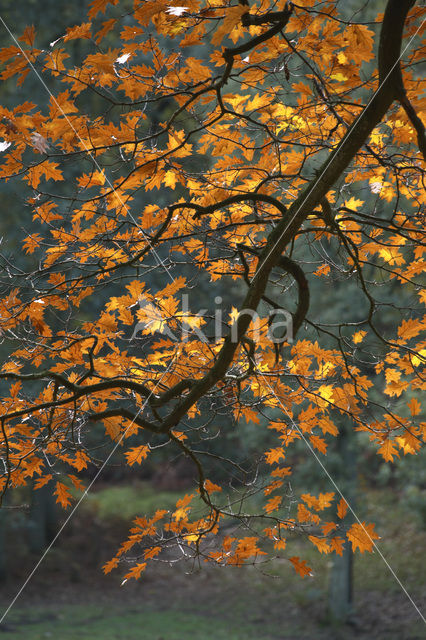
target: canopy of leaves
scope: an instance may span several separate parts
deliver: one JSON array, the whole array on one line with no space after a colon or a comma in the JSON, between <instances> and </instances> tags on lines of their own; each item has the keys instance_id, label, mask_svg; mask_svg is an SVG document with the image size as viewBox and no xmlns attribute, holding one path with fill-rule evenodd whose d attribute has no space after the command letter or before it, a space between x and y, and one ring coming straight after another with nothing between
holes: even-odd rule
<instances>
[{"instance_id":1,"label":"canopy of leaves","mask_svg":"<svg viewBox=\"0 0 426 640\"><path fill-rule=\"evenodd\" d=\"M175 511L138 517L116 556L104 567L107 573L131 552L134 561L125 578L139 578L147 563L172 546L220 564L240 565L266 558L261 539L268 538L277 553L284 553L288 532L302 531L321 553L341 553L346 540L362 552L372 550L376 536L373 525L359 522L345 529L346 501L335 493L303 494L296 505L287 501L285 483L292 470L284 461L293 442L301 439L316 456L324 455L342 420L350 420L355 430L367 433L385 460L418 452L426 434L418 395L425 386L421 374L426 352L421 341L424 203L424 82L419 74L422 9L412 0L388 0L386 14L367 24L347 15L340 1L243 2L187 0L182 7L178 2L94 0L81 24L72 26L48 48L37 48L36 30L29 26L18 40L0 51L3 83L15 78L20 86L36 70L50 91L45 106L28 100L11 108L0 107L0 179L19 183L27 214L38 228L21 239L31 267L22 270L5 250L0 293L0 329L9 353L0 374L4 383L1 421L2 489L22 485L35 476L39 487L56 475L55 496L65 508L71 503L70 483L89 465L102 466L110 454L90 448L90 431L100 422L112 447L121 449L123 461L136 469L157 448L170 446L170 456L182 451L194 467L194 491L178 501ZM270 448L243 462L214 453L209 443L232 424L244 421L271 430ZM309 300L314 286L332 314L333 290L342 283L355 293L352 304L325 324ZM233 282L237 293L228 309L213 307L198 315L196 289L198 280L208 286L210 302ZM278 345L270 329L270 311L289 311L287 338ZM204 471L211 457L230 481L227 488ZM230 535L218 535L224 517L250 527L249 535L238 528ZM247 512L244 502L255 492L264 493L261 509ZM287 560L302 577L312 572L304 560L293 556ZM97 113L84 112L85 97L96 96ZM382 317L391 312L392 325L384 332ZM329 512L335 498L339 503L334 523Z\"/></svg>"}]
</instances>

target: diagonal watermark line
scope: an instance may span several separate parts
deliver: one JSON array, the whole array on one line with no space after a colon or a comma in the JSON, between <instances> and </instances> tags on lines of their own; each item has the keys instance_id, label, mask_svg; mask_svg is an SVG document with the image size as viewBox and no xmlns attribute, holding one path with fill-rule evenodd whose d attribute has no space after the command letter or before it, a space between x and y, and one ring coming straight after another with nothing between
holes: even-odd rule
<instances>
[{"instance_id":1,"label":"diagonal watermark line","mask_svg":"<svg viewBox=\"0 0 426 640\"><path fill-rule=\"evenodd\" d=\"M0 20L9 35L21 52L31 69L38 79L58 109L62 114L69 127L73 131L97 169L102 173L102 169L91 150L75 128L72 122L62 108L44 80L41 76L13 33L10 29L0 14ZM167 266L161 258L143 229L132 214L129 208L125 203L107 175L105 177L107 183L111 190L116 196L120 204L142 234L144 238L147 242L156 260L158 265L163 267L163 268L173 283L174 279Z\"/></svg>"},{"instance_id":2,"label":"diagonal watermark line","mask_svg":"<svg viewBox=\"0 0 426 640\"><path fill-rule=\"evenodd\" d=\"M417 605L399 578L374 540L370 535L368 531L351 505L324 464L321 460L309 441L305 436L303 432L290 414L282 401L270 384L268 380L262 372L257 369L255 361L250 358L255 369L260 377L264 380L270 391L286 414L292 425L304 442L309 451L316 461L336 491L345 500L349 510L357 522L359 524L397 583L408 599L426 626L426 619Z\"/></svg>"},{"instance_id":3,"label":"diagonal watermark line","mask_svg":"<svg viewBox=\"0 0 426 640\"><path fill-rule=\"evenodd\" d=\"M145 400L133 419L126 428L104 461L94 477L89 484L63 523L53 539L43 553L10 603L7 608L3 613L0 619L0 626L42 563L44 559L50 551L69 522L76 512L82 502L89 493L95 483L117 449L120 446L129 430L133 425L135 421L145 408L151 397L155 392L157 388L170 369L176 359L173 357L170 363Z\"/></svg>"},{"instance_id":4,"label":"diagonal watermark line","mask_svg":"<svg viewBox=\"0 0 426 640\"><path fill-rule=\"evenodd\" d=\"M84 499L87 495L116 450L125 437L129 429L146 406L150 398L160 383L171 367L174 360L172 359L166 370L156 384L137 413L134 419L128 426L78 501L62 525L59 530L30 573L3 614L0 619L0 625L2 623L49 552L58 539L62 532L77 510ZM71 121L43 79L10 29L0 14L0 21L26 60L31 69L36 76L63 116L68 125L82 144L85 150L98 170L103 171L90 149L81 137ZM128 206L124 203L108 176L106 176L106 181L113 193L115 193L119 201L131 219L139 229L150 247L158 265L162 267L173 283L175 280L167 266L161 258L145 233L131 213Z\"/></svg>"},{"instance_id":5,"label":"diagonal watermark line","mask_svg":"<svg viewBox=\"0 0 426 640\"><path fill-rule=\"evenodd\" d=\"M365 112L382 89L388 79L398 65L404 55L422 28L426 21L426 19L424 19L418 28L408 41L398 58L389 71L382 82L375 91L364 108L353 122L353 129L347 133L342 145L343 148L354 132L356 134L356 125L361 119ZM313 191L316 185L321 179L334 159L334 154L332 153L330 158L319 175L318 175L313 184L306 194L299 206L296 210L279 236L262 262L266 261L271 254L279 244L286 232L301 210ZM252 280L252 284L260 272L260 264Z\"/></svg>"}]
</instances>

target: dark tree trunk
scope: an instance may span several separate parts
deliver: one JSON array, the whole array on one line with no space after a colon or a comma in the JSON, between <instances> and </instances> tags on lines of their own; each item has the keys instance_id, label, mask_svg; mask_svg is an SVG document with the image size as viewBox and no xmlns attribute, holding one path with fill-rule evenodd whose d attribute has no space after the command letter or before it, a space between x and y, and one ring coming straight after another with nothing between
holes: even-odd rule
<instances>
[{"instance_id":1,"label":"dark tree trunk","mask_svg":"<svg viewBox=\"0 0 426 640\"><path fill-rule=\"evenodd\" d=\"M334 554L329 580L329 616L332 622L345 623L350 621L354 613L353 604L353 556L350 543L346 542L342 557ZM349 505L355 510L357 479L355 435L349 420L342 416L337 443L337 449L339 457L339 462L336 474L339 486ZM348 528L354 521L354 516L349 508L341 524Z\"/></svg>"},{"instance_id":2,"label":"dark tree trunk","mask_svg":"<svg viewBox=\"0 0 426 640\"><path fill-rule=\"evenodd\" d=\"M32 499L30 507L30 515L28 527L28 545L31 552L39 554L43 551L54 538L57 528L57 510L55 500L49 483L40 489L32 491Z\"/></svg>"}]
</instances>

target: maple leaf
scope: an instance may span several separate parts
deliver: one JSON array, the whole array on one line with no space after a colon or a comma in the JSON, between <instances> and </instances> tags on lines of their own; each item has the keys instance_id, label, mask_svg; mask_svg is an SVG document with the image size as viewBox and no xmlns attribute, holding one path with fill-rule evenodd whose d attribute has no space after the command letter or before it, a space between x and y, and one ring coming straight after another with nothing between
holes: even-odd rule
<instances>
[{"instance_id":1,"label":"maple leaf","mask_svg":"<svg viewBox=\"0 0 426 640\"><path fill-rule=\"evenodd\" d=\"M105 564L104 564L102 568L105 574L106 574L110 573L113 569L117 567L119 563L119 559L117 558L113 558Z\"/></svg>"},{"instance_id":2,"label":"maple leaf","mask_svg":"<svg viewBox=\"0 0 426 640\"><path fill-rule=\"evenodd\" d=\"M310 535L312 536L308 536L309 540L315 545L320 552L321 553L325 553L325 554L329 553L331 549L329 544L324 538L320 538L316 536Z\"/></svg>"},{"instance_id":3,"label":"maple leaf","mask_svg":"<svg viewBox=\"0 0 426 640\"><path fill-rule=\"evenodd\" d=\"M284 451L281 447L279 448L272 449L265 453L265 458L267 463L269 464L273 464L279 462L280 459L285 457L284 452Z\"/></svg>"},{"instance_id":4,"label":"maple leaf","mask_svg":"<svg viewBox=\"0 0 426 640\"><path fill-rule=\"evenodd\" d=\"M271 474L274 477L278 477L283 478L288 476L291 475L291 467L284 467L280 468L277 468L272 471Z\"/></svg>"},{"instance_id":5,"label":"maple leaf","mask_svg":"<svg viewBox=\"0 0 426 640\"><path fill-rule=\"evenodd\" d=\"M127 460L127 464L131 466L134 464L141 464L142 462L147 456L149 452L149 447L144 445L140 445L142 446L134 447L124 454Z\"/></svg>"},{"instance_id":6,"label":"maple leaf","mask_svg":"<svg viewBox=\"0 0 426 640\"><path fill-rule=\"evenodd\" d=\"M310 435L309 439L314 448L320 451L321 453L326 454L327 450L327 444L324 440L324 439L320 437L315 435Z\"/></svg>"},{"instance_id":7,"label":"maple leaf","mask_svg":"<svg viewBox=\"0 0 426 640\"><path fill-rule=\"evenodd\" d=\"M410 410L411 416L415 416L419 414L421 410L421 404L416 398L412 398L408 404L407 402L407 405Z\"/></svg>"},{"instance_id":8,"label":"maple leaf","mask_svg":"<svg viewBox=\"0 0 426 640\"><path fill-rule=\"evenodd\" d=\"M359 331L354 334L352 339L353 339L354 344L360 344L367 333L366 331Z\"/></svg>"},{"instance_id":9,"label":"maple leaf","mask_svg":"<svg viewBox=\"0 0 426 640\"><path fill-rule=\"evenodd\" d=\"M84 491L85 489L85 487L79 478L73 474L68 474L68 476L72 483L75 488L80 491Z\"/></svg>"},{"instance_id":10,"label":"maple leaf","mask_svg":"<svg viewBox=\"0 0 426 640\"><path fill-rule=\"evenodd\" d=\"M208 493L219 492L223 491L222 490L222 487L213 483L208 479L207 478L204 482L204 487Z\"/></svg>"},{"instance_id":11,"label":"maple leaf","mask_svg":"<svg viewBox=\"0 0 426 640\"><path fill-rule=\"evenodd\" d=\"M333 537L330 542L330 546L331 550L335 552L338 556L343 556L343 553L345 541L344 542L343 538L337 537Z\"/></svg>"},{"instance_id":12,"label":"maple leaf","mask_svg":"<svg viewBox=\"0 0 426 640\"><path fill-rule=\"evenodd\" d=\"M334 531L337 527L336 523L332 522L328 522L321 526L323 533L324 536L328 536L331 532L332 531Z\"/></svg>"},{"instance_id":13,"label":"maple leaf","mask_svg":"<svg viewBox=\"0 0 426 640\"><path fill-rule=\"evenodd\" d=\"M264 509L265 510L267 514L269 514L278 509L282 501L282 496L276 496L272 498L265 504Z\"/></svg>"},{"instance_id":14,"label":"maple leaf","mask_svg":"<svg viewBox=\"0 0 426 640\"><path fill-rule=\"evenodd\" d=\"M25 43L31 47L33 47L34 43L35 35L35 29L33 25L26 27L23 34L19 39L21 41Z\"/></svg>"},{"instance_id":15,"label":"maple leaf","mask_svg":"<svg viewBox=\"0 0 426 640\"><path fill-rule=\"evenodd\" d=\"M411 319L402 321L401 325L398 329L398 335L404 343L408 340L417 335L424 329L422 322L418 319Z\"/></svg>"},{"instance_id":16,"label":"maple leaf","mask_svg":"<svg viewBox=\"0 0 426 640\"><path fill-rule=\"evenodd\" d=\"M344 498L342 497L337 506L337 514L340 519L343 519L346 515L348 509L348 505Z\"/></svg>"},{"instance_id":17,"label":"maple leaf","mask_svg":"<svg viewBox=\"0 0 426 640\"><path fill-rule=\"evenodd\" d=\"M57 480L56 487L54 493L57 497L57 503L61 504L62 508L67 508L71 503L72 497L67 486Z\"/></svg>"},{"instance_id":18,"label":"maple leaf","mask_svg":"<svg viewBox=\"0 0 426 640\"><path fill-rule=\"evenodd\" d=\"M374 524L367 524L363 522L361 523L355 523L352 525L347 533L347 539L351 542L353 551L354 551L358 548L362 554L366 551L371 552L374 546L374 541L380 538L374 531Z\"/></svg>"},{"instance_id":19,"label":"maple leaf","mask_svg":"<svg viewBox=\"0 0 426 640\"><path fill-rule=\"evenodd\" d=\"M159 546L155 546L148 549L144 552L144 558L146 559L150 559L156 557L161 551L163 549Z\"/></svg>"},{"instance_id":20,"label":"maple leaf","mask_svg":"<svg viewBox=\"0 0 426 640\"><path fill-rule=\"evenodd\" d=\"M312 576L312 569L308 566L307 566L305 561L296 556L294 556L289 558L290 562L292 563L293 567L298 574L303 578L306 576Z\"/></svg>"},{"instance_id":21,"label":"maple leaf","mask_svg":"<svg viewBox=\"0 0 426 640\"><path fill-rule=\"evenodd\" d=\"M51 179L57 181L63 180L64 179L62 171L58 168L59 164L50 161L46 161L41 164L35 165L29 168L28 174L24 177L28 182L32 188L36 189L39 185L41 177L44 175L46 181Z\"/></svg>"},{"instance_id":22,"label":"maple leaf","mask_svg":"<svg viewBox=\"0 0 426 640\"><path fill-rule=\"evenodd\" d=\"M52 478L52 474L48 474L44 476L41 476L43 477L37 479L34 483L34 488L37 489L41 488L47 484L49 483Z\"/></svg>"},{"instance_id":23,"label":"maple leaf","mask_svg":"<svg viewBox=\"0 0 426 640\"><path fill-rule=\"evenodd\" d=\"M23 246L27 253L32 253L36 250L35 249L39 247L42 240L42 237L38 234L32 234L26 238L23 244Z\"/></svg>"},{"instance_id":24,"label":"maple leaf","mask_svg":"<svg viewBox=\"0 0 426 640\"><path fill-rule=\"evenodd\" d=\"M81 25L77 25L71 28L67 29L66 35L63 37L64 42L73 39L91 39L91 22L88 23L82 23Z\"/></svg>"},{"instance_id":25,"label":"maple leaf","mask_svg":"<svg viewBox=\"0 0 426 640\"><path fill-rule=\"evenodd\" d=\"M378 451L381 454L385 461L389 462L393 462L394 457L399 457L399 454L394 442L394 441L388 438L384 442L379 448Z\"/></svg>"},{"instance_id":26,"label":"maple leaf","mask_svg":"<svg viewBox=\"0 0 426 640\"><path fill-rule=\"evenodd\" d=\"M217 29L214 35L211 40L213 45L217 45L221 43L225 36L229 36L232 31L236 25L240 23L242 15L248 12L249 10L248 6L241 5L237 5L226 9L225 17L221 25Z\"/></svg>"},{"instance_id":27,"label":"maple leaf","mask_svg":"<svg viewBox=\"0 0 426 640\"><path fill-rule=\"evenodd\" d=\"M123 583L129 579L139 579L141 575L141 574L146 568L147 564L145 562L143 563L139 563L134 566L124 577L124 581Z\"/></svg>"},{"instance_id":28,"label":"maple leaf","mask_svg":"<svg viewBox=\"0 0 426 640\"><path fill-rule=\"evenodd\" d=\"M92 19L99 13L105 13L106 8L108 4L117 5L119 0L93 0L89 5L88 17Z\"/></svg>"}]
</instances>

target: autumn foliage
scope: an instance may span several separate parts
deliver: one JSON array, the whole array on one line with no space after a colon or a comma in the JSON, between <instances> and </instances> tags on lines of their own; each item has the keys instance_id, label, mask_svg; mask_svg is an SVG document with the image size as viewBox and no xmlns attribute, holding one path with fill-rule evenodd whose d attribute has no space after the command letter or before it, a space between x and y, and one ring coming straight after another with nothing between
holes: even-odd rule
<instances>
[{"instance_id":1,"label":"autumn foliage","mask_svg":"<svg viewBox=\"0 0 426 640\"><path fill-rule=\"evenodd\" d=\"M52 481L57 501L69 508L88 468L100 468L103 461L87 437L95 425L103 424L105 441L121 453L122 462L136 469L160 447L183 453L194 467L194 489L169 510L139 516L105 572L132 555L126 578L139 578L147 563L176 547L219 564L238 565L264 559L269 552L286 557L286 536L301 531L321 553L340 553L348 540L354 550L371 551L378 536L372 523L344 524L348 506L336 489L316 495L302 494L290 512L285 490L292 471L285 458L297 440L323 461L343 419L367 435L385 461L418 453L426 435L419 395L425 385L421 373L426 353L421 337L425 295L419 284L423 268L425 105L419 73L422 9L412 0L389 0L385 13L368 25L340 13L342 2L232 2L221 0L177 2L94 0L83 23L71 27L51 47L38 48L36 31L30 26L16 42L0 51L3 80L24 84L36 72L51 92L42 106L28 100L10 109L0 107L0 178L17 184L34 231L22 237L27 267L20 269L4 254L0 296L0 329L8 352L2 367L1 444L3 491L35 480L35 490ZM267 448L245 468L228 457L229 484L213 477L208 441L221 431L224 414L238 424L251 423L270 431ZM240 293L221 317L221 335L212 334L212 309L203 317L182 308L181 294L193 291L198 277L212 300L230 286ZM310 302L313 288L331 300L336 282L351 284L356 296L347 316L325 325ZM277 346L270 334L269 310L283 308L292 311L293 339ZM261 511L246 510L245 499L255 492L264 492ZM287 558L302 577L312 572L302 558ZM380 293L391 287L400 293L400 308ZM220 525L230 519L242 526L222 534ZM242 309L258 312L260 321L254 326ZM383 316L392 313L391 329L383 330ZM84 112L88 97L97 105L94 113Z\"/></svg>"}]
</instances>

